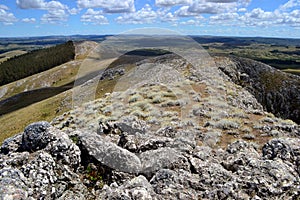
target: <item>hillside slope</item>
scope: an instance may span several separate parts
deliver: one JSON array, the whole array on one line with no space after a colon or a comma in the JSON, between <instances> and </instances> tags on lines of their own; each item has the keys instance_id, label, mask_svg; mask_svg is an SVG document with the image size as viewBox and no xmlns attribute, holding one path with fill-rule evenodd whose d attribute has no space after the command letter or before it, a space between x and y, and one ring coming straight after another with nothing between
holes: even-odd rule
<instances>
[{"instance_id":1,"label":"hillside slope","mask_svg":"<svg viewBox=\"0 0 300 200\"><path fill-rule=\"evenodd\" d=\"M74 59L75 53L75 49L74 45L72 41L67 42L59 45L30 52L11 58L4 62L0 63L0 85L4 85L26 77L52 68L56 66Z\"/></svg>"},{"instance_id":2,"label":"hillside slope","mask_svg":"<svg viewBox=\"0 0 300 200\"><path fill-rule=\"evenodd\" d=\"M99 43L86 41L87 42L78 42L74 43L75 47L75 60L67 62L63 64L43 72L38 73L22 79L16 81L2 86L0 86L0 100L3 100L19 93L37 89L48 87L58 87L70 83L74 81L78 70L82 62L86 57L90 51L98 45Z\"/></svg>"},{"instance_id":3,"label":"hillside slope","mask_svg":"<svg viewBox=\"0 0 300 200\"><path fill-rule=\"evenodd\" d=\"M227 64L224 65L224 61L220 65L220 69L230 77L232 81L244 87L253 94L258 101L263 105L266 110L274 114L279 117L287 119L291 119L299 124L300 122L300 77L298 76L282 72L262 63L258 62L249 59L234 57L229 58L231 59L227 59Z\"/></svg>"},{"instance_id":4,"label":"hillside slope","mask_svg":"<svg viewBox=\"0 0 300 200\"><path fill-rule=\"evenodd\" d=\"M23 132L5 141L1 147L0 160L0 193L4 199L16 197L22 198L89 199L297 199L300 194L299 159L300 126L292 121L279 118L263 110L263 106L258 101L249 91L233 82L236 71L223 72L218 68L231 64L237 66L243 64L243 60L238 63L226 58L217 58L217 65L212 61L192 65L180 57L172 55L165 55L139 61L135 66L126 66L123 72L110 81L110 76L97 77L77 87L82 93L72 99L74 101L92 94L91 85L100 79L99 91L106 92L107 85L112 91L93 101L86 102L52 120L51 124L42 121L27 126ZM108 70L110 74L115 72Z\"/></svg>"}]
</instances>

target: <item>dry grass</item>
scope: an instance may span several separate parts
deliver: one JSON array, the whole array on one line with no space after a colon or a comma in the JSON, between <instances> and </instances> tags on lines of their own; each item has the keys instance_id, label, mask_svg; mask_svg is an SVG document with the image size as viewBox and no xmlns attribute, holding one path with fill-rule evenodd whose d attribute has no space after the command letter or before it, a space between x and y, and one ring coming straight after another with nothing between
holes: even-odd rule
<instances>
[{"instance_id":1,"label":"dry grass","mask_svg":"<svg viewBox=\"0 0 300 200\"><path fill-rule=\"evenodd\" d=\"M56 96L40 102L36 103L24 108L2 116L0 116L0 120L1 124L0 129L0 143L2 143L5 139L23 131L25 127L31 123L38 121L42 121L42 120L50 122L54 117L60 115L66 111L70 109L70 107L64 107L61 103L66 99L70 92L66 92Z\"/></svg>"},{"instance_id":2,"label":"dry grass","mask_svg":"<svg viewBox=\"0 0 300 200\"><path fill-rule=\"evenodd\" d=\"M12 57L21 55L27 53L26 51L18 50L14 50L12 51L11 51L0 54L0 63L1 63L9 59L9 58L13 58Z\"/></svg>"}]
</instances>

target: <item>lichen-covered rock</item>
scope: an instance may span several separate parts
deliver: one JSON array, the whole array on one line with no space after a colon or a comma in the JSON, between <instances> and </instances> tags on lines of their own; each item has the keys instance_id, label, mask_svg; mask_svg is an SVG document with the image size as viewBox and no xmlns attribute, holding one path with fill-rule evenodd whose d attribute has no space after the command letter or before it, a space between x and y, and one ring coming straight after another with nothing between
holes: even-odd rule
<instances>
[{"instance_id":1,"label":"lichen-covered rock","mask_svg":"<svg viewBox=\"0 0 300 200\"><path fill-rule=\"evenodd\" d=\"M37 122L39 123L34 123L25 128L24 133L20 134L5 142L1 147L0 164L3 174L3 180L0 184L0 189L2 192L4 199L22 199L33 198L42 199L57 198L61 196L63 192L69 188L68 184L63 183L67 180L74 183L79 181L79 176L73 171L80 165L81 159L81 152L78 146L73 143L66 134L55 128L46 122Z\"/></svg>"},{"instance_id":2,"label":"lichen-covered rock","mask_svg":"<svg viewBox=\"0 0 300 200\"><path fill-rule=\"evenodd\" d=\"M190 173L183 170L181 170L177 172L172 170L166 169L161 169L154 175L150 181L151 185L153 186L154 190L158 195L159 199L170 199L168 200L175 199L199 199L200 197L199 187L199 175L195 174L190 174Z\"/></svg>"},{"instance_id":3,"label":"lichen-covered rock","mask_svg":"<svg viewBox=\"0 0 300 200\"><path fill-rule=\"evenodd\" d=\"M54 140L55 140L55 134L52 132L48 130L51 126L48 122L42 122L44 121L41 122L33 123L26 127L22 136L22 149L28 151L34 151L45 148L48 143Z\"/></svg>"},{"instance_id":4,"label":"lichen-covered rock","mask_svg":"<svg viewBox=\"0 0 300 200\"><path fill-rule=\"evenodd\" d=\"M293 149L289 146L289 142L287 140L281 139L275 139L271 140L263 146L263 156L268 159L273 160L276 158L281 158L279 159L290 161L288 162L293 162L295 159L295 157ZM299 141L300 140L296 141L299 142ZM299 150L299 147L298 148Z\"/></svg>"},{"instance_id":5,"label":"lichen-covered rock","mask_svg":"<svg viewBox=\"0 0 300 200\"><path fill-rule=\"evenodd\" d=\"M98 199L133 199L152 200L157 199L156 195L151 185L148 181L144 176L141 175L137 177L132 179L120 186L116 188L112 188L108 186L104 187L104 188L100 195Z\"/></svg>"},{"instance_id":6,"label":"lichen-covered rock","mask_svg":"<svg viewBox=\"0 0 300 200\"><path fill-rule=\"evenodd\" d=\"M21 167L21 171L22 171L27 180L26 181L28 185L30 188L30 196L40 199L40 198L44 198L48 195L52 193L52 189L53 188L49 187L57 181L57 175L55 169L56 165L55 161L50 154L49 154L45 152L41 152L34 156L36 157Z\"/></svg>"},{"instance_id":7,"label":"lichen-covered rock","mask_svg":"<svg viewBox=\"0 0 300 200\"><path fill-rule=\"evenodd\" d=\"M171 145L172 140L171 138L163 137L158 137L160 136L154 137L149 134L142 134L138 132L137 132L133 134L128 134L127 132L123 132L125 133L121 134L119 140L118 145L125 149L126 149L132 152L139 153L144 152L149 150L153 150Z\"/></svg>"},{"instance_id":8,"label":"lichen-covered rock","mask_svg":"<svg viewBox=\"0 0 300 200\"><path fill-rule=\"evenodd\" d=\"M141 161L142 166L140 172L149 176L149 175L153 174L160 169L166 168L175 169L189 169L189 163L187 158L185 157L179 152L172 148L167 147L165 148L159 148L161 149L147 151L140 154L139 157Z\"/></svg>"},{"instance_id":9,"label":"lichen-covered rock","mask_svg":"<svg viewBox=\"0 0 300 200\"><path fill-rule=\"evenodd\" d=\"M14 199L19 200L28 198L28 188L26 184L27 183L26 179L21 171L17 169L9 167L5 167L0 169L0 198L4 200L9 199Z\"/></svg>"},{"instance_id":10,"label":"lichen-covered rock","mask_svg":"<svg viewBox=\"0 0 300 200\"><path fill-rule=\"evenodd\" d=\"M18 151L18 150L20 147L22 143L22 134L18 134L10 138L7 138L3 143L0 149L1 149L1 153L6 154L8 154L10 152L14 152Z\"/></svg>"},{"instance_id":11,"label":"lichen-covered rock","mask_svg":"<svg viewBox=\"0 0 300 200\"><path fill-rule=\"evenodd\" d=\"M109 141L105 140L105 138L95 133L82 133L80 136L80 142L81 140L83 146L89 153L92 156L96 159L101 163L113 169L119 170L119 171L135 173L140 171L141 167L141 163L139 158L134 154L125 149L124 149Z\"/></svg>"},{"instance_id":12,"label":"lichen-covered rock","mask_svg":"<svg viewBox=\"0 0 300 200\"><path fill-rule=\"evenodd\" d=\"M55 140L49 143L45 149L48 152L55 158L57 163L58 162L71 166L75 168L78 167L81 161L81 153L79 147L73 143L71 139L64 133L62 133L57 135Z\"/></svg>"}]
</instances>

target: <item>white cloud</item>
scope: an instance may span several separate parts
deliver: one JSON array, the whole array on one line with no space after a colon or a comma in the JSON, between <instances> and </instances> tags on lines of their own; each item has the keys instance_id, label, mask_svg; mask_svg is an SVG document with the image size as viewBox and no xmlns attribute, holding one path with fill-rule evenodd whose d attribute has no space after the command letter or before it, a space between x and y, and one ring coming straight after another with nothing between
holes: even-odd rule
<instances>
[{"instance_id":1,"label":"white cloud","mask_svg":"<svg viewBox=\"0 0 300 200\"><path fill-rule=\"evenodd\" d=\"M5 5L0 4L0 9L5 10L9 10L9 8Z\"/></svg>"},{"instance_id":2,"label":"white cloud","mask_svg":"<svg viewBox=\"0 0 300 200\"><path fill-rule=\"evenodd\" d=\"M242 8L238 9L238 12L246 12L248 10L245 8Z\"/></svg>"},{"instance_id":3,"label":"white cloud","mask_svg":"<svg viewBox=\"0 0 300 200\"><path fill-rule=\"evenodd\" d=\"M117 0L109 0L111 1L103 0L77 0L77 4L79 8L101 8L103 9L105 13L123 13L134 12L135 10L134 4L134 0L121 0L123 1Z\"/></svg>"},{"instance_id":4,"label":"white cloud","mask_svg":"<svg viewBox=\"0 0 300 200\"><path fill-rule=\"evenodd\" d=\"M53 24L58 23L65 21L67 21L68 17L68 15L65 10L61 9L57 9L59 10L49 10L48 13L43 15L41 19L42 23L49 23Z\"/></svg>"},{"instance_id":5,"label":"white cloud","mask_svg":"<svg viewBox=\"0 0 300 200\"><path fill-rule=\"evenodd\" d=\"M274 20L279 19L277 15L276 17L276 14L272 12L267 12L261 9L262 8L257 8L255 9L254 9L250 12L245 13L245 15L241 16L240 19L245 25L254 26L266 26L270 25L274 23Z\"/></svg>"},{"instance_id":6,"label":"white cloud","mask_svg":"<svg viewBox=\"0 0 300 200\"><path fill-rule=\"evenodd\" d=\"M189 11L189 6L182 6L182 7L178 9L178 10L174 12L175 16L182 17L190 17L198 15L196 14L198 13L189 12L188 9Z\"/></svg>"},{"instance_id":7,"label":"white cloud","mask_svg":"<svg viewBox=\"0 0 300 200\"><path fill-rule=\"evenodd\" d=\"M215 3L217 2L216 0L213 2L209 2L205 0L196 0L198 1L194 1L190 6L189 5L188 12L200 14L218 14L227 12L235 10L238 6L237 2L229 2L223 3L225 2Z\"/></svg>"},{"instance_id":8,"label":"white cloud","mask_svg":"<svg viewBox=\"0 0 300 200\"><path fill-rule=\"evenodd\" d=\"M126 13L123 15L118 17L116 20L118 23L137 24L142 24L146 23L147 24L155 22L156 18L157 20L158 15L155 11L154 12L149 4L146 4L142 9L134 13Z\"/></svg>"},{"instance_id":9,"label":"white cloud","mask_svg":"<svg viewBox=\"0 0 300 200\"><path fill-rule=\"evenodd\" d=\"M180 22L181 25L189 25L198 26L202 25L205 19L203 18L205 17L199 17L185 21Z\"/></svg>"},{"instance_id":10,"label":"white cloud","mask_svg":"<svg viewBox=\"0 0 300 200\"><path fill-rule=\"evenodd\" d=\"M160 15L160 20L163 22L174 22L178 20L179 19L170 12L169 12L165 14L161 16Z\"/></svg>"},{"instance_id":11,"label":"white cloud","mask_svg":"<svg viewBox=\"0 0 300 200\"><path fill-rule=\"evenodd\" d=\"M104 14L100 11L96 11L92 9L88 9L86 13L85 14L81 16L81 20L82 22L86 22L99 25L108 24L108 20L105 16L101 15Z\"/></svg>"},{"instance_id":12,"label":"white cloud","mask_svg":"<svg viewBox=\"0 0 300 200\"><path fill-rule=\"evenodd\" d=\"M63 21L67 21L69 14L77 14L78 10L74 8L70 9L67 5L63 4L59 1L49 1L49 2L42 0L17 0L16 2L18 7L22 9L34 9L45 10L49 13L44 14L41 19L42 23L59 23Z\"/></svg>"},{"instance_id":13,"label":"white cloud","mask_svg":"<svg viewBox=\"0 0 300 200\"><path fill-rule=\"evenodd\" d=\"M42 9L44 8L46 3L42 0L17 0L16 2L18 7L22 9Z\"/></svg>"},{"instance_id":14,"label":"white cloud","mask_svg":"<svg viewBox=\"0 0 300 200\"><path fill-rule=\"evenodd\" d=\"M36 19L34 18L26 18L22 19L22 22L29 23L35 23L36 21Z\"/></svg>"},{"instance_id":15,"label":"white cloud","mask_svg":"<svg viewBox=\"0 0 300 200\"><path fill-rule=\"evenodd\" d=\"M197 22L196 21L191 19L191 20L180 22L180 24L185 25L196 25Z\"/></svg>"},{"instance_id":16,"label":"white cloud","mask_svg":"<svg viewBox=\"0 0 300 200\"><path fill-rule=\"evenodd\" d=\"M272 12L262 10L261 8L258 8L254 9L250 12L245 13L243 16L239 17L240 21L249 26L262 26L267 27L279 25L296 27L300 26L300 10L294 10L290 12L281 12L280 10L276 10Z\"/></svg>"},{"instance_id":17,"label":"white cloud","mask_svg":"<svg viewBox=\"0 0 300 200\"><path fill-rule=\"evenodd\" d=\"M9 8L7 6L3 5L0 4L0 22L4 24L5 25L12 25L15 21L16 23L17 19L14 15L13 13L8 12Z\"/></svg>"},{"instance_id":18,"label":"white cloud","mask_svg":"<svg viewBox=\"0 0 300 200\"><path fill-rule=\"evenodd\" d=\"M237 0L207 0L207 2L221 3L231 3L239 1Z\"/></svg>"},{"instance_id":19,"label":"white cloud","mask_svg":"<svg viewBox=\"0 0 300 200\"><path fill-rule=\"evenodd\" d=\"M156 0L155 2L156 6L166 7L170 7L174 6L181 5L191 4L192 2L192 0Z\"/></svg>"},{"instance_id":20,"label":"white cloud","mask_svg":"<svg viewBox=\"0 0 300 200\"><path fill-rule=\"evenodd\" d=\"M235 13L221 13L223 14L214 15L209 18L210 20L210 24L228 25L237 25L241 22L237 21L239 18L239 14Z\"/></svg>"},{"instance_id":21,"label":"white cloud","mask_svg":"<svg viewBox=\"0 0 300 200\"><path fill-rule=\"evenodd\" d=\"M81 11L81 9L71 8L73 9L68 9L68 11L71 15L75 15L80 13L79 12Z\"/></svg>"},{"instance_id":22,"label":"white cloud","mask_svg":"<svg viewBox=\"0 0 300 200\"><path fill-rule=\"evenodd\" d=\"M289 0L288 2L280 6L279 10L281 10L285 11L295 7L300 6L300 0Z\"/></svg>"},{"instance_id":23,"label":"white cloud","mask_svg":"<svg viewBox=\"0 0 300 200\"><path fill-rule=\"evenodd\" d=\"M218 14L231 12L236 12L239 8L243 7L248 6L251 1L252 0L194 0L178 9L174 14L177 16L182 17L189 17L196 16L200 14Z\"/></svg>"}]
</instances>

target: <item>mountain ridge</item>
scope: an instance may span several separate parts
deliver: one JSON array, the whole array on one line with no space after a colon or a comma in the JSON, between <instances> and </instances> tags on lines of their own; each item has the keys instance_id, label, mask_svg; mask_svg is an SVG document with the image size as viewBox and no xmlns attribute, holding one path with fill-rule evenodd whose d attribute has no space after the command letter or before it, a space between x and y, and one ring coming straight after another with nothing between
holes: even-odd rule
<instances>
[{"instance_id":1,"label":"mountain ridge","mask_svg":"<svg viewBox=\"0 0 300 200\"><path fill-rule=\"evenodd\" d=\"M140 61L134 66L124 67L124 73L112 78L114 82L109 82L113 90L102 97L82 104L48 122L39 122L31 124L21 133L4 141L1 147L0 160L0 188L3 199L16 197L37 199L41 198L70 199L214 199L279 199L298 198L300 194L299 162L300 158L299 147L300 127L296 122L279 118L264 110L262 104L247 90L247 85L242 86L235 83L245 79L249 81L257 63L234 58L214 57L212 61L195 66L190 65L186 60L175 55L165 55ZM91 94L90 88L92 83L99 81L99 76L86 83L78 86L83 97ZM246 62L251 69L249 73L244 74L242 62ZM135 83L130 88L126 85L131 83ZM109 77L102 80L107 81Z\"/></svg>"}]
</instances>

